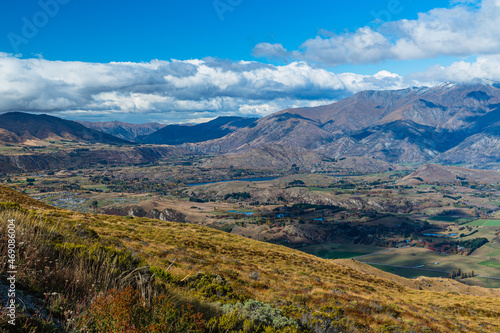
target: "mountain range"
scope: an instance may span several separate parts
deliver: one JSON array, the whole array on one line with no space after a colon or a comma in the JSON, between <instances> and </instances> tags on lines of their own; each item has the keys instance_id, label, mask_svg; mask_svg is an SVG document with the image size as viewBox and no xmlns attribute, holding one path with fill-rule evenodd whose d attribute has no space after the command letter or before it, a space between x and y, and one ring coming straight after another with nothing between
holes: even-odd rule
<instances>
[{"instance_id":1,"label":"mountain range","mask_svg":"<svg viewBox=\"0 0 500 333\"><path fill-rule=\"evenodd\" d=\"M166 126L165 124L155 123L134 124L123 122L118 121L100 122L94 122L80 121L79 123L89 128L103 132L128 141L135 142L138 136L145 136L155 132L162 128Z\"/></svg>"},{"instance_id":2,"label":"mountain range","mask_svg":"<svg viewBox=\"0 0 500 333\"><path fill-rule=\"evenodd\" d=\"M157 144L163 144L176 145L186 143L196 143L221 138L237 130L248 126L255 122L258 118L226 117L219 117L208 122L194 125L187 124L185 125L168 125L155 132L148 135L138 137L137 141L142 143Z\"/></svg>"},{"instance_id":3,"label":"mountain range","mask_svg":"<svg viewBox=\"0 0 500 333\"><path fill-rule=\"evenodd\" d=\"M332 104L318 107L287 109L262 118L220 117L202 124L166 125L152 123L137 125L118 122L97 123L75 122L45 115L37 115L15 112L0 115L0 141L8 143L54 139L121 144L132 143L178 145L188 150L211 154L228 154L226 158L219 158L207 164L216 166L227 162L235 166L241 166L243 161L249 161L245 165L260 164L254 156L262 155L264 165L271 167L298 164L311 166L325 160L361 156L391 164L421 164L430 163L460 165L475 168L496 168L500 162L500 84L481 83L448 83L433 87L423 87L386 91L364 91Z\"/></svg>"},{"instance_id":4,"label":"mountain range","mask_svg":"<svg viewBox=\"0 0 500 333\"><path fill-rule=\"evenodd\" d=\"M156 123L133 124L118 121L102 122L71 121L47 115L36 115L19 112L11 112L0 115L0 142L9 143L34 143L45 140L54 141L63 140L93 143L118 144L146 143L164 145L180 145L186 143L195 143L220 138L254 122L259 118L229 117L219 117L205 123L197 124L182 124L168 125Z\"/></svg>"},{"instance_id":5,"label":"mountain range","mask_svg":"<svg viewBox=\"0 0 500 333\"><path fill-rule=\"evenodd\" d=\"M197 145L196 149L206 152L219 153L233 153L244 152L265 145L274 144L303 147L333 158L352 156L370 156L392 163L420 163L433 162L454 164L463 163L479 168L500 161L500 85L479 83L461 84L448 83L431 88L412 88L388 91L364 91L333 104L311 108L287 109L260 119L249 126L238 130L221 138Z\"/></svg>"}]
</instances>

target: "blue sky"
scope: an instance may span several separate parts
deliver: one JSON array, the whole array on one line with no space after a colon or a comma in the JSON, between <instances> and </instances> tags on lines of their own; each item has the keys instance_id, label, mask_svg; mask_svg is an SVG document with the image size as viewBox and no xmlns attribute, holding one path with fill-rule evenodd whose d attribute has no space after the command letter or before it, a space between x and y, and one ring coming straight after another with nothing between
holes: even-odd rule
<instances>
[{"instance_id":1,"label":"blue sky","mask_svg":"<svg viewBox=\"0 0 500 333\"><path fill-rule=\"evenodd\" d=\"M190 0L179 1L145 0L139 1L53 0L0 2L0 85L7 88L0 88L0 112L19 111L52 113L69 119L180 122L205 120L221 115L263 116L287 107L318 105L335 101L365 89L396 89L416 85L429 85L447 81L465 81L477 78L496 80L499 74L488 69L495 68L500 50L499 22L500 4L498 0L468 1L432 0L336 1Z\"/></svg>"},{"instance_id":2,"label":"blue sky","mask_svg":"<svg viewBox=\"0 0 500 333\"><path fill-rule=\"evenodd\" d=\"M252 55L252 49L260 42L280 43L289 48L296 48L306 40L313 37L322 29L335 32L353 31L374 21L379 17L386 19L415 19L418 12L425 12L433 8L448 5L448 0L419 1L413 0L395 0L389 9L390 1L329 1L323 0L295 1L233 0L236 5L230 5L231 0L214 1L210 0L130 0L126 1L70 0L67 4L61 5L57 15L48 22L28 44L23 44L18 48L24 57L42 55L45 59L54 60L97 62L124 61L140 62L155 59L188 59L210 57L237 60L256 60ZM15 53L7 37L9 32L20 33L23 25L22 16L31 19L41 8L37 1L31 0L1 1L2 23L0 33L3 38L1 51ZM51 2L42 0L43 4Z\"/></svg>"}]
</instances>

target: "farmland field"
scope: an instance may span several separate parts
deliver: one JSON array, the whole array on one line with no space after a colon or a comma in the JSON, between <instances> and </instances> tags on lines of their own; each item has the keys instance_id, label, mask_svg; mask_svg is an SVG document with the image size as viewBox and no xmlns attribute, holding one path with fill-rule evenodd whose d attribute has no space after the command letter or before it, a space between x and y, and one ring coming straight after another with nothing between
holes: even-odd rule
<instances>
[{"instance_id":1,"label":"farmland field","mask_svg":"<svg viewBox=\"0 0 500 333\"><path fill-rule=\"evenodd\" d=\"M487 264L492 261L485 262L485 257L472 255L468 256L458 255L442 255L424 248L408 247L410 248L402 248L392 251L382 252L360 258L357 260L373 265L386 265L385 271L394 266L401 266L393 268L400 268L396 274L404 276L410 276L413 270L421 269L419 274L425 276L437 276L433 273L439 273L439 277L459 268L466 272L474 270L476 275L495 277L500 277L500 267L493 264Z\"/></svg>"},{"instance_id":2,"label":"farmland field","mask_svg":"<svg viewBox=\"0 0 500 333\"><path fill-rule=\"evenodd\" d=\"M492 220L478 219L480 220L476 220L465 225L470 226L500 226L500 220Z\"/></svg>"},{"instance_id":3,"label":"farmland field","mask_svg":"<svg viewBox=\"0 0 500 333\"><path fill-rule=\"evenodd\" d=\"M389 266L378 264L374 264L370 266L372 266L379 269L389 273L395 274L407 278L417 278L421 276L432 277L441 277L447 274L443 273L430 271L419 270L419 269L404 268Z\"/></svg>"},{"instance_id":4,"label":"farmland field","mask_svg":"<svg viewBox=\"0 0 500 333\"><path fill-rule=\"evenodd\" d=\"M494 260L488 260L478 263L481 265L487 266L489 267L500 268L500 261Z\"/></svg>"},{"instance_id":5,"label":"farmland field","mask_svg":"<svg viewBox=\"0 0 500 333\"><path fill-rule=\"evenodd\" d=\"M488 279L489 278L473 277L475 278L471 278L461 281L468 285L473 285L482 287L487 288L500 288L500 280Z\"/></svg>"}]
</instances>

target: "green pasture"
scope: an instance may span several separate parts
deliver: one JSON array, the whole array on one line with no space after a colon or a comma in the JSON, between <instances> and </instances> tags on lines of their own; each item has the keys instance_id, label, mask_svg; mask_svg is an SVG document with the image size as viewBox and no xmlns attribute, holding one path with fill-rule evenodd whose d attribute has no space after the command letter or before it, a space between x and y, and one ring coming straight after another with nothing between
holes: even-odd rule
<instances>
[{"instance_id":1,"label":"green pasture","mask_svg":"<svg viewBox=\"0 0 500 333\"><path fill-rule=\"evenodd\" d=\"M495 227L500 226L500 220L493 220L479 219L466 224L468 226L482 226L484 227L489 226L493 226Z\"/></svg>"}]
</instances>

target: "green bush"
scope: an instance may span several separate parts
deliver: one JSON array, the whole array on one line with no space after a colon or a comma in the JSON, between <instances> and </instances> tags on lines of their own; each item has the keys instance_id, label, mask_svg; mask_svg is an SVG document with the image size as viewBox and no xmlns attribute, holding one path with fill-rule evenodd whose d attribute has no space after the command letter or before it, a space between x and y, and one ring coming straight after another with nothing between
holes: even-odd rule
<instances>
[{"instance_id":1,"label":"green bush","mask_svg":"<svg viewBox=\"0 0 500 333\"><path fill-rule=\"evenodd\" d=\"M226 279L222 276L208 273L208 274L200 273L186 280L186 286L190 288L195 290L204 297L212 301L246 300L246 298L241 295L235 294L232 287Z\"/></svg>"},{"instance_id":2,"label":"green bush","mask_svg":"<svg viewBox=\"0 0 500 333\"><path fill-rule=\"evenodd\" d=\"M281 310L274 308L269 304L264 303L251 299L244 303L228 304L223 305L221 309L226 314L238 313L243 317L251 321L254 325L261 326L267 326L279 329L291 326L298 327L297 322L293 319L287 317L282 314Z\"/></svg>"},{"instance_id":3,"label":"green bush","mask_svg":"<svg viewBox=\"0 0 500 333\"><path fill-rule=\"evenodd\" d=\"M23 210L19 204L20 203L6 202L0 202L0 211L5 210Z\"/></svg>"},{"instance_id":4,"label":"green bush","mask_svg":"<svg viewBox=\"0 0 500 333\"><path fill-rule=\"evenodd\" d=\"M333 306L323 306L319 311L303 315L301 322L306 328L314 332L339 332L366 331L366 327L363 327L358 323L353 322L344 316L344 313L341 307Z\"/></svg>"}]
</instances>

